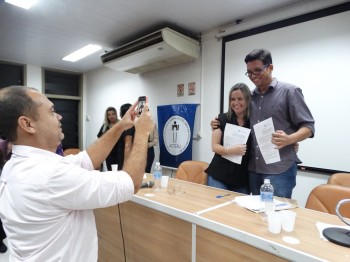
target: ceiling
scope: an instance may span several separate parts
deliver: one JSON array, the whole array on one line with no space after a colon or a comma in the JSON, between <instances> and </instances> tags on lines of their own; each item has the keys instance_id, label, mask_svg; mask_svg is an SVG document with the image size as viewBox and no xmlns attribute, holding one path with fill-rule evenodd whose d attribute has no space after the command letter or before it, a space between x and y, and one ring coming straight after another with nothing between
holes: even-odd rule
<instances>
[{"instance_id":1,"label":"ceiling","mask_svg":"<svg viewBox=\"0 0 350 262\"><path fill-rule=\"evenodd\" d=\"M234 23L238 20L250 18L268 12L299 2L304 2L308 0L167 0L39 0L31 9L27 10L11 5L0 0L0 60L79 72L86 72L102 66L100 57L101 53L111 50L127 42L165 26L169 26L179 30L184 30L190 35L198 37L203 33ZM90 43L101 45L104 50L74 63L63 61L62 57Z\"/></svg>"}]
</instances>

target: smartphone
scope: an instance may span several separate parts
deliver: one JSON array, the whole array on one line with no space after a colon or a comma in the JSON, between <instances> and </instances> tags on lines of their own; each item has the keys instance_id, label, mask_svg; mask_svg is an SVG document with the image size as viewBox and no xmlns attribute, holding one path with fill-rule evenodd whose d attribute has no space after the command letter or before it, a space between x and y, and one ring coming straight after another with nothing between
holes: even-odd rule
<instances>
[{"instance_id":1,"label":"smartphone","mask_svg":"<svg viewBox=\"0 0 350 262\"><path fill-rule=\"evenodd\" d=\"M140 96L138 99L137 114L139 116L140 116L143 110L144 106L144 105L146 102L146 96Z\"/></svg>"}]
</instances>

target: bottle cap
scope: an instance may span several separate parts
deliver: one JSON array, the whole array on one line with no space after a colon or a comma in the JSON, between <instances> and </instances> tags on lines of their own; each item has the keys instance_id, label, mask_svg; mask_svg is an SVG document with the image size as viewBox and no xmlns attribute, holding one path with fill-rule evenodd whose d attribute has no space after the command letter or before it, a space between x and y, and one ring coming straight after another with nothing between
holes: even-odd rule
<instances>
[{"instance_id":1,"label":"bottle cap","mask_svg":"<svg viewBox=\"0 0 350 262\"><path fill-rule=\"evenodd\" d=\"M270 183L270 179L264 179L264 183Z\"/></svg>"}]
</instances>

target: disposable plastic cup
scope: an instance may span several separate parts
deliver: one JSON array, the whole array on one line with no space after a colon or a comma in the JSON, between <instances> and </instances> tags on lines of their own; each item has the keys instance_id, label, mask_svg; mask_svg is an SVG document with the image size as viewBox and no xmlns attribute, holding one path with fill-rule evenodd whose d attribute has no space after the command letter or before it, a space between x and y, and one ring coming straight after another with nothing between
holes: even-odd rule
<instances>
[{"instance_id":1,"label":"disposable plastic cup","mask_svg":"<svg viewBox=\"0 0 350 262\"><path fill-rule=\"evenodd\" d=\"M169 176L162 176L161 183L161 187L163 188L167 188L168 186Z\"/></svg>"},{"instance_id":2,"label":"disposable plastic cup","mask_svg":"<svg viewBox=\"0 0 350 262\"><path fill-rule=\"evenodd\" d=\"M279 234L281 231L282 222L281 215L277 212L269 212L267 213L268 227L268 231L274 234Z\"/></svg>"},{"instance_id":3,"label":"disposable plastic cup","mask_svg":"<svg viewBox=\"0 0 350 262\"><path fill-rule=\"evenodd\" d=\"M294 228L296 216L296 212L289 210L281 210L280 213L282 221L282 229L287 232L291 232L294 231Z\"/></svg>"},{"instance_id":4,"label":"disposable plastic cup","mask_svg":"<svg viewBox=\"0 0 350 262\"><path fill-rule=\"evenodd\" d=\"M118 171L118 164L113 164L111 165L112 171Z\"/></svg>"}]
</instances>

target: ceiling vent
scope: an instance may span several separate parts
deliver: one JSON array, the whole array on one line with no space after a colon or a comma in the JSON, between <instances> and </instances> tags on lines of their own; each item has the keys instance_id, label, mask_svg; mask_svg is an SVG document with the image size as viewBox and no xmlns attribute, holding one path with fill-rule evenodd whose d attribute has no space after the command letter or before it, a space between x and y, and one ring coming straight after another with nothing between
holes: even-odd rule
<instances>
[{"instance_id":1,"label":"ceiling vent","mask_svg":"<svg viewBox=\"0 0 350 262\"><path fill-rule=\"evenodd\" d=\"M104 65L118 71L123 71L136 74L171 66L177 64L187 62L195 59L199 57L200 49L199 42L169 28L164 28L160 30L124 45L112 51L106 53L101 56L102 61Z\"/></svg>"}]
</instances>

